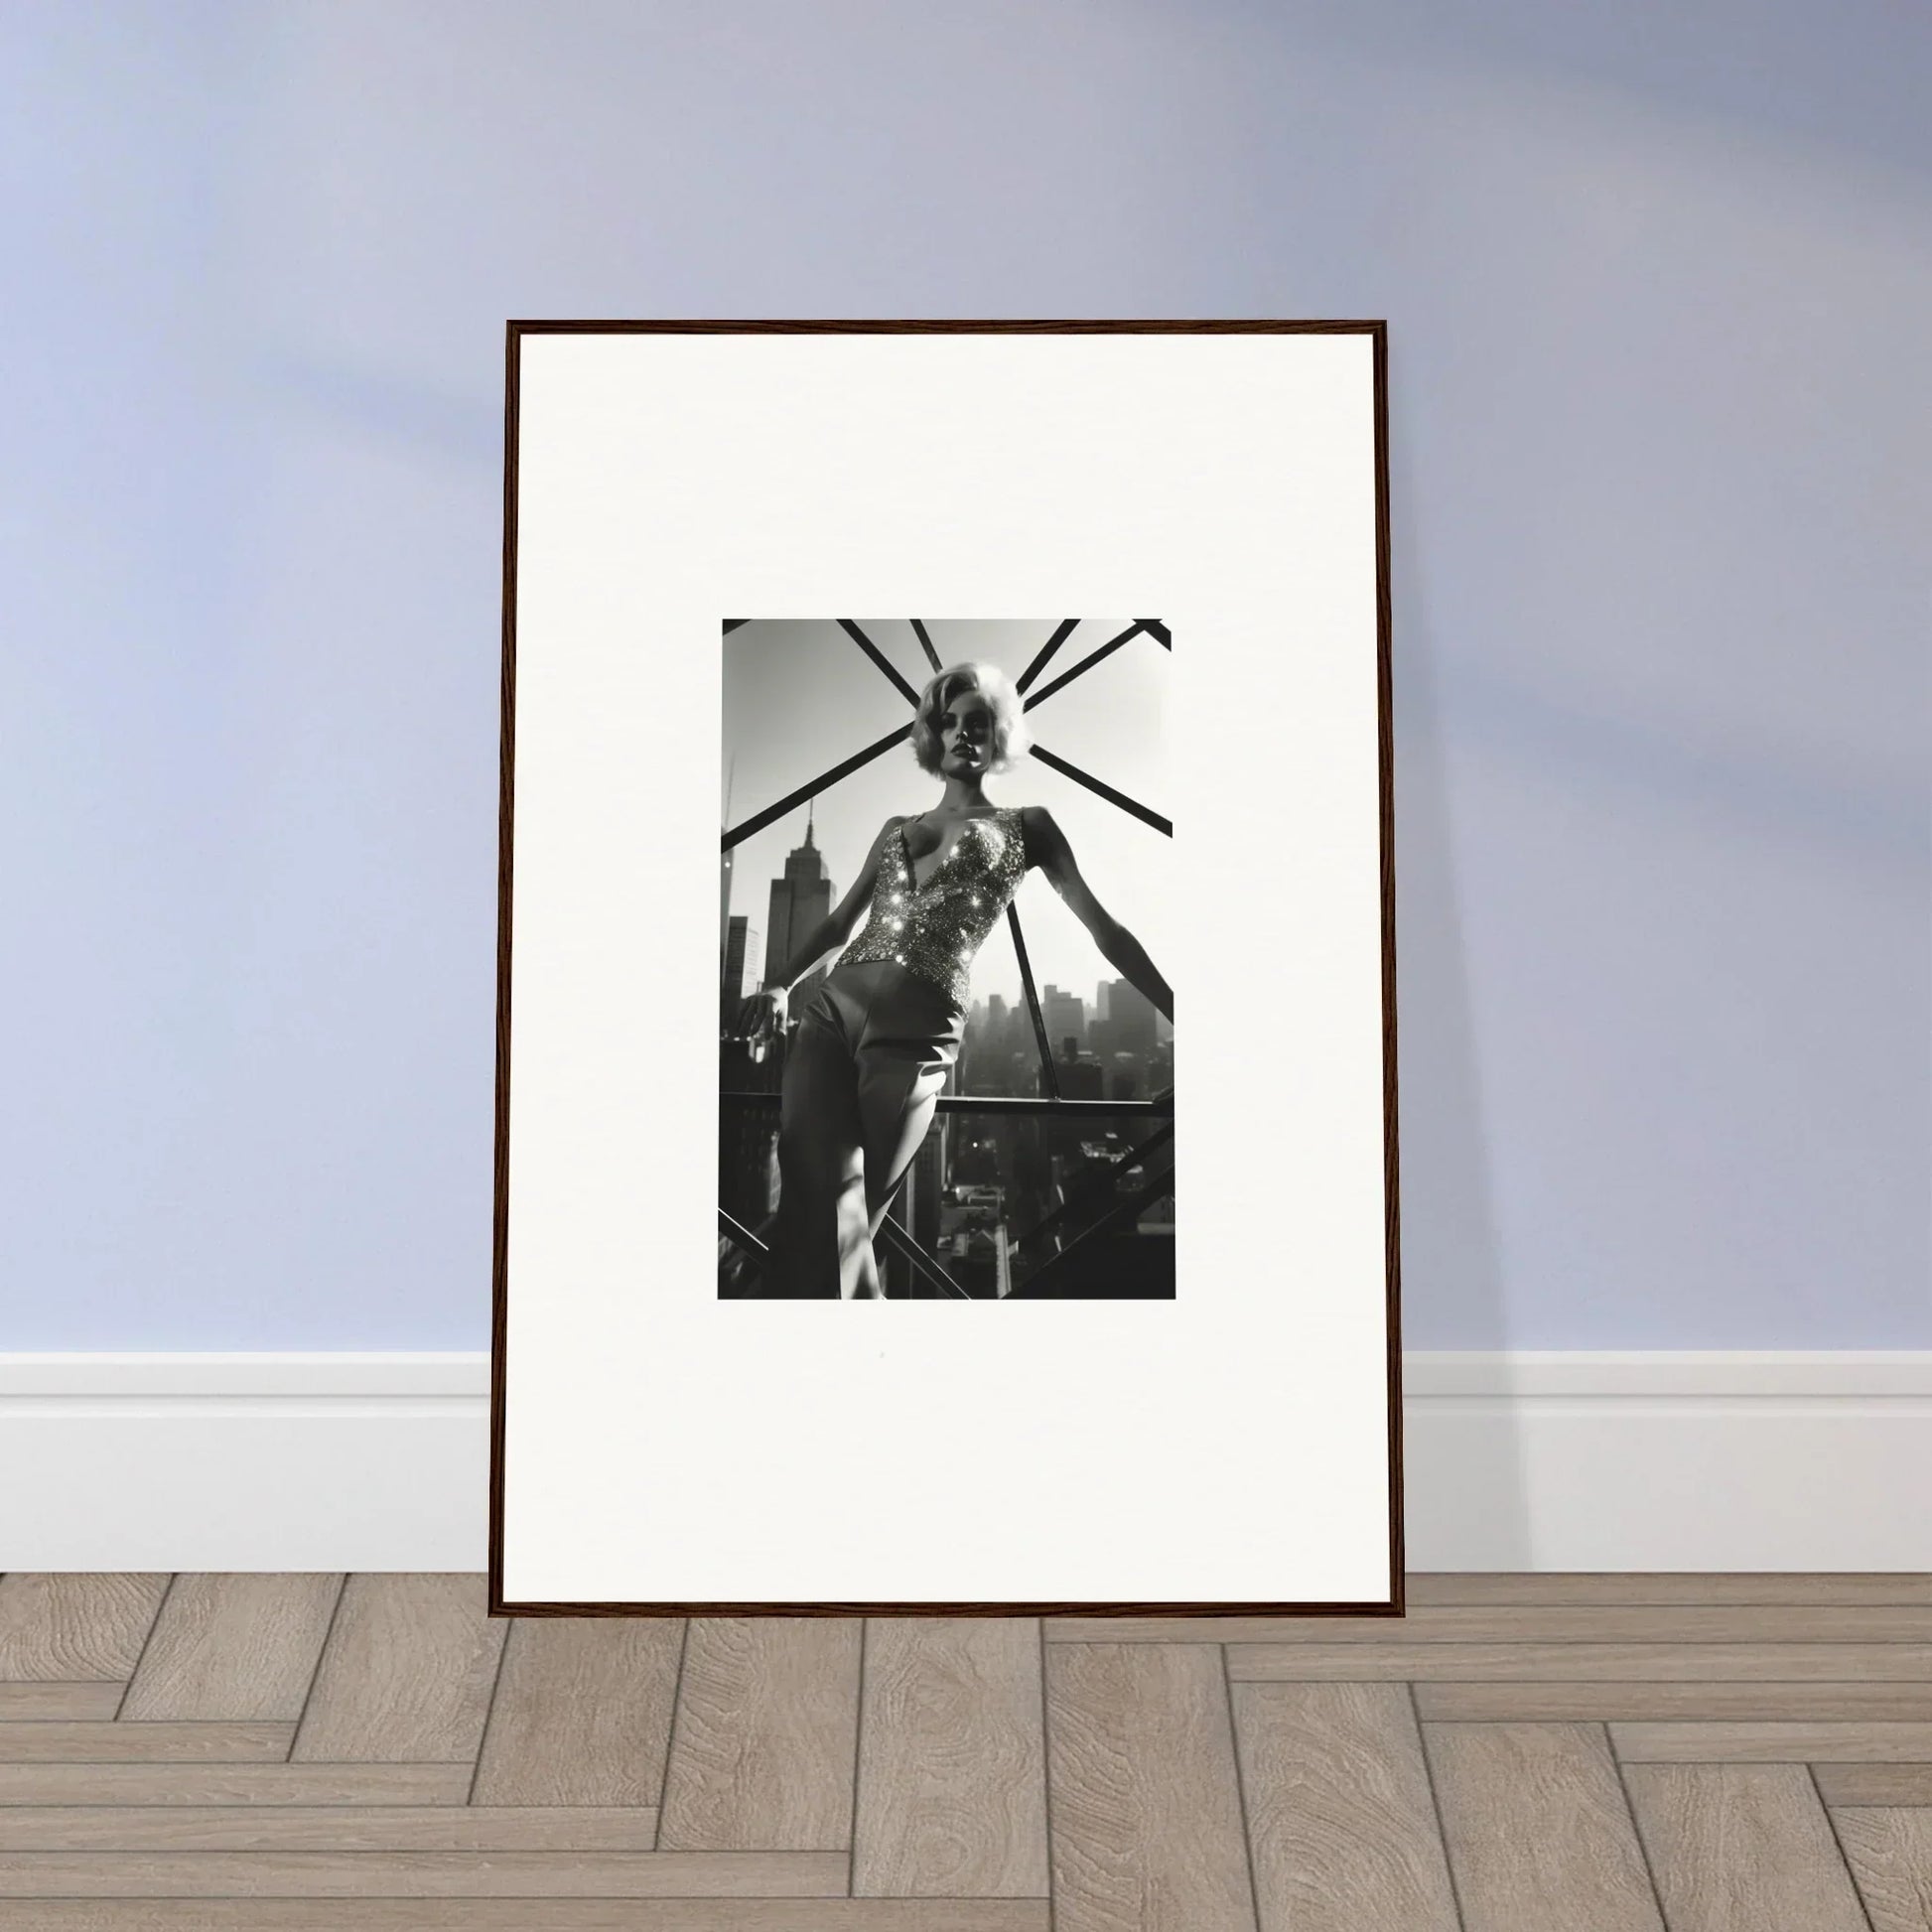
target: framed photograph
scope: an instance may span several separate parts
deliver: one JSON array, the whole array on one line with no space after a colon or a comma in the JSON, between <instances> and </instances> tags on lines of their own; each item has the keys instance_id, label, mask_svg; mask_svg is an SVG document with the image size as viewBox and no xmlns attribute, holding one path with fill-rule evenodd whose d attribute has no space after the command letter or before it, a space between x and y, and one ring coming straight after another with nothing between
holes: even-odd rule
<instances>
[{"instance_id":1,"label":"framed photograph","mask_svg":"<svg viewBox=\"0 0 1932 1932\"><path fill-rule=\"evenodd\" d=\"M1376 322L704 322L513 323L508 330L490 1572L500 1614L1401 1612L1403 1605L1385 326ZM893 1300L924 1311L855 1318L818 1305Z\"/></svg>"}]
</instances>

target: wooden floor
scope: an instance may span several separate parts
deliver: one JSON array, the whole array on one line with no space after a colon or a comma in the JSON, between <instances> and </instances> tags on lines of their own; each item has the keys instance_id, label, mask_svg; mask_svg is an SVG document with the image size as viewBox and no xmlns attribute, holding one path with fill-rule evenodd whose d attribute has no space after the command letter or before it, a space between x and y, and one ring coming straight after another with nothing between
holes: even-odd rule
<instances>
[{"instance_id":1,"label":"wooden floor","mask_svg":"<svg viewBox=\"0 0 1932 1932\"><path fill-rule=\"evenodd\" d=\"M195 1932L454 1927L578 1932L1925 1932L1932 1927L1932 1579L1925 1576L1416 1576L1407 1619L488 1619L478 1576L61 1575L0 1580L0 1926Z\"/></svg>"}]
</instances>

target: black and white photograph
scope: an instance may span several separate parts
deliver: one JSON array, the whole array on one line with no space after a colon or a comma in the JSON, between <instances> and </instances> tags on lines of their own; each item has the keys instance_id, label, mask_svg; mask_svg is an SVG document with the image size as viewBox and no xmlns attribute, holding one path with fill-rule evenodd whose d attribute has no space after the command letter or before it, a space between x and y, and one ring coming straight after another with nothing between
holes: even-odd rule
<instances>
[{"instance_id":1,"label":"black and white photograph","mask_svg":"<svg viewBox=\"0 0 1932 1932\"><path fill-rule=\"evenodd\" d=\"M1173 994L1162 967L1173 848L1163 726L1174 638L1159 619L949 620L945 619L724 620L720 973L718 1295L727 1299L1173 1299L1174 1289Z\"/></svg>"}]
</instances>

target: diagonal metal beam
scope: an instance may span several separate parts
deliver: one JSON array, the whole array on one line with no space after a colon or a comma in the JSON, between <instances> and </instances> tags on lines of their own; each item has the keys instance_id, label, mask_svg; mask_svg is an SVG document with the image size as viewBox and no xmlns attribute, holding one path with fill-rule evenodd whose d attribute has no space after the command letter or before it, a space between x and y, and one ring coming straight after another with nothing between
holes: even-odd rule
<instances>
[{"instance_id":1,"label":"diagonal metal beam","mask_svg":"<svg viewBox=\"0 0 1932 1932\"><path fill-rule=\"evenodd\" d=\"M1042 1081L1047 1095L1057 1100L1060 1096L1059 1086L1016 904L1009 900L1008 915L1025 994L1042 1062Z\"/></svg>"},{"instance_id":2,"label":"diagonal metal beam","mask_svg":"<svg viewBox=\"0 0 1932 1932\"><path fill-rule=\"evenodd\" d=\"M1062 621L1045 643L1024 670L1016 682L1016 688L1023 693L1027 692L1034 681L1077 625L1080 619Z\"/></svg>"},{"instance_id":3,"label":"diagonal metal beam","mask_svg":"<svg viewBox=\"0 0 1932 1932\"><path fill-rule=\"evenodd\" d=\"M856 622L849 620L837 620L838 623L898 689L907 702L916 706L918 694Z\"/></svg>"},{"instance_id":4,"label":"diagonal metal beam","mask_svg":"<svg viewBox=\"0 0 1932 1932\"><path fill-rule=\"evenodd\" d=\"M723 634L728 634L737 628L743 626L749 620L724 620L723 624Z\"/></svg>"},{"instance_id":5,"label":"diagonal metal beam","mask_svg":"<svg viewBox=\"0 0 1932 1932\"><path fill-rule=\"evenodd\" d=\"M932 670L936 672L943 668L940 658L925 628L923 621L912 618L910 623Z\"/></svg>"},{"instance_id":6,"label":"diagonal metal beam","mask_svg":"<svg viewBox=\"0 0 1932 1932\"><path fill-rule=\"evenodd\" d=\"M1014 1241L1013 1252L1019 1254L1048 1233L1077 1208L1110 1194L1120 1179L1172 1141L1175 1128L1171 1120L1139 1144L1125 1151L1108 1164L1104 1172L1094 1174L1040 1220Z\"/></svg>"},{"instance_id":7,"label":"diagonal metal beam","mask_svg":"<svg viewBox=\"0 0 1932 1932\"><path fill-rule=\"evenodd\" d=\"M1015 1297L1025 1298L1041 1281L1082 1249L1123 1220L1137 1215L1151 1202L1173 1190L1173 1167L1170 1165L1127 1199L1116 1205L1091 1224L1072 1242L1042 1263L1013 1292Z\"/></svg>"},{"instance_id":8,"label":"diagonal metal beam","mask_svg":"<svg viewBox=\"0 0 1932 1932\"><path fill-rule=\"evenodd\" d=\"M1145 621L1137 621L1126 629L1099 647L1051 682L1027 696L1024 708L1030 710L1103 660L1146 629Z\"/></svg>"},{"instance_id":9,"label":"diagonal metal beam","mask_svg":"<svg viewBox=\"0 0 1932 1932\"><path fill-rule=\"evenodd\" d=\"M1089 789L1125 811L1149 824L1166 836L1173 837L1173 822L1035 743L1029 755Z\"/></svg>"},{"instance_id":10,"label":"diagonal metal beam","mask_svg":"<svg viewBox=\"0 0 1932 1932\"><path fill-rule=\"evenodd\" d=\"M1166 648L1172 650L1172 636L1170 626L1163 621L1141 620L1140 624Z\"/></svg>"},{"instance_id":11,"label":"diagonal metal beam","mask_svg":"<svg viewBox=\"0 0 1932 1932\"><path fill-rule=\"evenodd\" d=\"M976 1299L926 1256L902 1227L889 1216L882 1225L882 1233L888 1237L895 1248L908 1261L915 1273L945 1294L960 1299Z\"/></svg>"},{"instance_id":12,"label":"diagonal metal beam","mask_svg":"<svg viewBox=\"0 0 1932 1932\"><path fill-rule=\"evenodd\" d=\"M728 1211L720 1207L718 1211L720 1232L742 1250L757 1260L768 1259L769 1249L760 1238L735 1219Z\"/></svg>"},{"instance_id":13,"label":"diagonal metal beam","mask_svg":"<svg viewBox=\"0 0 1932 1932\"><path fill-rule=\"evenodd\" d=\"M825 789L907 739L911 730L908 724L881 739L723 835L722 850L727 851Z\"/></svg>"}]
</instances>

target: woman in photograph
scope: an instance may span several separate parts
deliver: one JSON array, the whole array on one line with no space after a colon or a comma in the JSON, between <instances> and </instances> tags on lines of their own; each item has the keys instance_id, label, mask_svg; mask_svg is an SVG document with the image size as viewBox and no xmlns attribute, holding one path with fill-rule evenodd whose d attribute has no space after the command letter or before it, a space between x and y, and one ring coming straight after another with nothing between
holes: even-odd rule
<instances>
[{"instance_id":1,"label":"woman in photograph","mask_svg":"<svg viewBox=\"0 0 1932 1932\"><path fill-rule=\"evenodd\" d=\"M741 1033L783 1033L789 991L840 948L846 948L799 1019L783 1070L778 1145L780 1192L759 1292L762 1297L873 1299L883 1295L873 1243L894 1195L931 1124L936 1101L962 1043L972 959L1030 869L1037 868L1083 923L1108 961L1172 1023L1172 993L1139 941L1093 897L1060 827L1042 806L995 806L985 794L985 779L1011 769L1029 747L1023 699L1004 671L975 661L942 669L927 682L918 703L910 740L919 767L944 783L936 806L912 817L890 817L874 839L852 890L797 946L779 980L746 999L740 1015ZM871 915L855 941L852 935L868 905Z\"/></svg>"}]
</instances>

